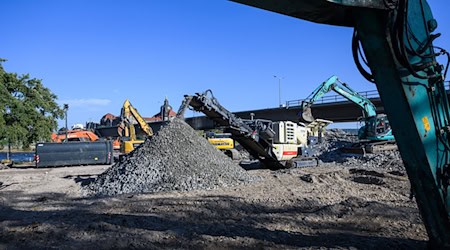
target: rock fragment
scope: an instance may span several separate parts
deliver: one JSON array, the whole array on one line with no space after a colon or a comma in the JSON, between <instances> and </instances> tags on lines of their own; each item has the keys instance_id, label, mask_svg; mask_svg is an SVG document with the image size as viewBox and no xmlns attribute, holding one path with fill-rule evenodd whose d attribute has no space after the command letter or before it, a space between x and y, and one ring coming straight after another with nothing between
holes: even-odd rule
<instances>
[{"instance_id":1,"label":"rock fragment","mask_svg":"<svg viewBox=\"0 0 450 250\"><path fill-rule=\"evenodd\" d=\"M367 169L394 171L399 172L405 172L405 171L402 159L398 150L386 151L371 154L361 155L350 155L346 153L343 153L338 149L349 146L358 141L358 139L356 135L351 134L339 129L331 129L326 131L325 136L325 141L321 144L317 145L315 149L319 151L319 159L326 163L338 163L350 167L359 167Z\"/></svg>"}]
</instances>

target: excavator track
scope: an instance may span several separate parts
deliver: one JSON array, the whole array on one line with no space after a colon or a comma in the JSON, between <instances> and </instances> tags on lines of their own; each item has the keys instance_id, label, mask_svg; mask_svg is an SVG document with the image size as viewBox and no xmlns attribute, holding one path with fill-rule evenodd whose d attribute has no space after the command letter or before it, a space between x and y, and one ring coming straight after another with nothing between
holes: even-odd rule
<instances>
[{"instance_id":1,"label":"excavator track","mask_svg":"<svg viewBox=\"0 0 450 250\"><path fill-rule=\"evenodd\" d=\"M350 146L344 147L339 150L344 153L361 155L378 153L387 151L391 151L398 150L397 144L396 144L395 140L391 140L387 141L383 141L375 142L366 141L355 143Z\"/></svg>"}]
</instances>

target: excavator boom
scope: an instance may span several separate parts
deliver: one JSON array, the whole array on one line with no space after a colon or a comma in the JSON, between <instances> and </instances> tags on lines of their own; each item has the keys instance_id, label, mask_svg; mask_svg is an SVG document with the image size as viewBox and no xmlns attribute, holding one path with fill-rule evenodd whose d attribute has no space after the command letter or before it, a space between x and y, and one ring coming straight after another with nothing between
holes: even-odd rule
<instances>
[{"instance_id":1,"label":"excavator boom","mask_svg":"<svg viewBox=\"0 0 450 250\"><path fill-rule=\"evenodd\" d=\"M123 105L121 112L121 122L120 126L121 136L121 141L120 150L124 155L129 153L135 149L136 147L144 142L143 140L137 140L136 135L134 124L132 123L131 118L132 116L136 120L143 132L149 137L153 136L153 130L146 122L135 108L131 104L127 99Z\"/></svg>"},{"instance_id":2,"label":"excavator boom","mask_svg":"<svg viewBox=\"0 0 450 250\"><path fill-rule=\"evenodd\" d=\"M437 23L426 0L296 0L231 0L241 3L310 21L328 24L354 27L352 46L353 54L358 69L367 80L375 82L393 131L423 220L433 248L450 248L450 223L449 219L450 205L449 185L450 181L450 108L444 85L446 69L435 60L438 55L449 55L445 50L436 51L433 42L440 34L431 34L437 29ZM364 69L357 54L365 54L370 72Z\"/></svg>"},{"instance_id":3,"label":"excavator boom","mask_svg":"<svg viewBox=\"0 0 450 250\"><path fill-rule=\"evenodd\" d=\"M311 110L311 105L316 101L322 97L328 92L333 91L359 106L363 110L365 118L377 116L375 105L368 99L362 96L358 93L352 89L346 84L340 81L337 76L331 76L328 80L324 82L311 93L302 103L302 110L303 108L302 117L304 121L311 122L315 119L313 118Z\"/></svg>"},{"instance_id":4,"label":"excavator boom","mask_svg":"<svg viewBox=\"0 0 450 250\"><path fill-rule=\"evenodd\" d=\"M142 117L137 110L133 107L128 99L124 102L121 114L122 119L127 119L131 116L136 120L140 127L147 136L153 136L153 131L151 128ZM132 131L134 132L130 133L130 137L134 137L134 141L135 139L134 126L129 126Z\"/></svg>"},{"instance_id":5,"label":"excavator boom","mask_svg":"<svg viewBox=\"0 0 450 250\"><path fill-rule=\"evenodd\" d=\"M360 130L358 134L359 139L374 141L391 141L396 140L392 134L392 130L389 125L389 123L384 114L377 115L375 105L368 99L352 89L345 83L340 81L337 76L332 76L326 81L319 85L319 87L311 93L309 97L302 102L302 107L301 118L303 121L310 122L314 120L311 109L312 104L328 92L333 91L360 107L363 112L363 117L364 125Z\"/></svg>"}]
</instances>

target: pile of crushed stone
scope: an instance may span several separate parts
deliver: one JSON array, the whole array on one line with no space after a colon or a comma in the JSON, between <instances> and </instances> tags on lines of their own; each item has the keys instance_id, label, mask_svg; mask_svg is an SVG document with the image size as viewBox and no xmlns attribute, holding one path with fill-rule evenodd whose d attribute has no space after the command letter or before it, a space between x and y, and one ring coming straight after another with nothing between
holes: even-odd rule
<instances>
[{"instance_id":1,"label":"pile of crushed stone","mask_svg":"<svg viewBox=\"0 0 450 250\"><path fill-rule=\"evenodd\" d=\"M224 154L215 148L205 139L199 136L196 131L183 121L179 119L173 119L161 128L152 138L147 140L124 159L112 166L91 183L85 187L86 195L103 196L110 196L122 194L152 193L166 191L187 191L197 189L213 189L219 187L227 187L250 182L254 180L248 173Z\"/></svg>"},{"instance_id":2,"label":"pile of crushed stone","mask_svg":"<svg viewBox=\"0 0 450 250\"><path fill-rule=\"evenodd\" d=\"M313 146L314 150L317 152L316 154L321 161L326 162L332 162L343 163L347 157L341 153L340 148L347 147L359 141L358 140L357 136L346 132L340 129L330 129L325 131L324 138L322 142L318 144Z\"/></svg>"},{"instance_id":3,"label":"pile of crushed stone","mask_svg":"<svg viewBox=\"0 0 450 250\"><path fill-rule=\"evenodd\" d=\"M356 166L374 170L381 169L388 171L396 171L405 172L404 164L399 151L395 150L396 151L387 151L374 154L368 154L361 156L347 157L346 161L342 162L344 166Z\"/></svg>"},{"instance_id":4,"label":"pile of crushed stone","mask_svg":"<svg viewBox=\"0 0 450 250\"><path fill-rule=\"evenodd\" d=\"M334 154L329 154L339 149L340 148L349 146L359 141L357 135L352 134L348 133L343 130L339 129L330 129L325 131L324 138L322 142L316 145L314 145L314 149L320 153L322 157L327 157L331 159L329 160L334 160ZM337 156L338 158L341 156Z\"/></svg>"},{"instance_id":5,"label":"pile of crushed stone","mask_svg":"<svg viewBox=\"0 0 450 250\"><path fill-rule=\"evenodd\" d=\"M324 162L329 163L338 163L350 167L361 167L367 169L379 170L381 169L389 171L405 171L402 159L398 150L380 152L378 153L362 155L361 156L355 155L351 155L341 152L339 148L350 146L359 140L356 135L351 134L339 129L332 129L325 132L325 141L322 143L316 146L316 148L319 152L319 159Z\"/></svg>"}]
</instances>

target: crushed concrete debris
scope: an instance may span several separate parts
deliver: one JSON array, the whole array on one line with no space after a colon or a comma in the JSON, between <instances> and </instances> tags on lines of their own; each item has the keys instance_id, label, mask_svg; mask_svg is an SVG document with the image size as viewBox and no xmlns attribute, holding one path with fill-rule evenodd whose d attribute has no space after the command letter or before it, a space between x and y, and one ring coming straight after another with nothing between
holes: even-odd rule
<instances>
[{"instance_id":1,"label":"crushed concrete debris","mask_svg":"<svg viewBox=\"0 0 450 250\"><path fill-rule=\"evenodd\" d=\"M385 151L387 152L382 152L374 154L367 154L363 156L353 157L348 157L345 162L343 162L344 166L353 166L358 165L361 167L368 169L383 169L389 171L398 171L403 172L405 171L402 159L398 151Z\"/></svg>"},{"instance_id":2,"label":"crushed concrete debris","mask_svg":"<svg viewBox=\"0 0 450 250\"><path fill-rule=\"evenodd\" d=\"M147 140L122 161L115 164L102 174L94 181L85 187L87 195L110 196L121 194L142 193L149 193L165 191L187 191L197 189L213 189L217 187L226 187L249 182L255 180L246 171L221 152L216 149L203 138L198 135L191 127L182 120L174 119L164 126L151 140Z\"/></svg>"},{"instance_id":3,"label":"crushed concrete debris","mask_svg":"<svg viewBox=\"0 0 450 250\"><path fill-rule=\"evenodd\" d=\"M375 154L355 155L351 155L341 152L340 148L349 146L358 141L357 135L350 134L340 129L332 129L325 132L325 141L315 147L319 152L319 158L322 162L329 163L338 163L350 167L360 167L366 169L380 170L381 169L389 171L405 172L404 166L400 154L398 150L380 152Z\"/></svg>"}]
</instances>

